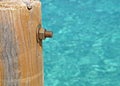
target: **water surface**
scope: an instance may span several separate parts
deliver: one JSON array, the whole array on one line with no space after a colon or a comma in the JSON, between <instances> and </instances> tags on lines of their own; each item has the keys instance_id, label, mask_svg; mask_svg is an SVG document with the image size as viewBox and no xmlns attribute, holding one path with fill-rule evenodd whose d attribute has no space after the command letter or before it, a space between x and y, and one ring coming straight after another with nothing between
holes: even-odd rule
<instances>
[{"instance_id":1,"label":"water surface","mask_svg":"<svg viewBox=\"0 0 120 86\"><path fill-rule=\"evenodd\" d=\"M43 42L44 50L44 67L45 86L120 86L120 5L119 0L41 0L42 4L42 13L43 27L47 28L48 30L52 30L54 33L54 37L51 39L47 39Z\"/></svg>"}]
</instances>

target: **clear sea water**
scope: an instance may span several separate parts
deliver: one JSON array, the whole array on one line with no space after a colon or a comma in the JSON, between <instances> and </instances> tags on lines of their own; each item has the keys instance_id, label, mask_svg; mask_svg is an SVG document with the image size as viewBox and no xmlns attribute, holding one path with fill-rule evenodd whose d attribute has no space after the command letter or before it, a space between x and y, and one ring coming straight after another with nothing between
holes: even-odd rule
<instances>
[{"instance_id":1,"label":"clear sea water","mask_svg":"<svg viewBox=\"0 0 120 86\"><path fill-rule=\"evenodd\" d=\"M120 86L120 0L41 0L42 4L42 17L43 27L53 31L55 36L51 39L47 39L43 42L44 52L44 68L45 86Z\"/></svg>"}]
</instances>

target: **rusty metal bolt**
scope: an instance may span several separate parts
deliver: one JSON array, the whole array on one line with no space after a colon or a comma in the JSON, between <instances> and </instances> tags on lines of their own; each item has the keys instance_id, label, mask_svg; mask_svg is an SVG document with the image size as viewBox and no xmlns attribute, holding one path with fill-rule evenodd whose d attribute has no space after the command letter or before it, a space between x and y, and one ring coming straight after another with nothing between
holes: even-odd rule
<instances>
[{"instance_id":1,"label":"rusty metal bolt","mask_svg":"<svg viewBox=\"0 0 120 86\"><path fill-rule=\"evenodd\" d=\"M53 33L54 32L45 30L44 34L45 38L52 38L53 34Z\"/></svg>"},{"instance_id":2,"label":"rusty metal bolt","mask_svg":"<svg viewBox=\"0 0 120 86\"><path fill-rule=\"evenodd\" d=\"M47 31L46 29L42 28L40 28L38 32L38 38L41 40L43 40L47 38L52 38L53 34L53 32L51 31Z\"/></svg>"}]
</instances>

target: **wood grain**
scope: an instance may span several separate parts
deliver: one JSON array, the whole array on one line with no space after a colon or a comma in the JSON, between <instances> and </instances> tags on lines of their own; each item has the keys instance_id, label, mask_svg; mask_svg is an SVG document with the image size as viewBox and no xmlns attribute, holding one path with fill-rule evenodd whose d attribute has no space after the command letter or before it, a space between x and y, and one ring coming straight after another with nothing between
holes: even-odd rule
<instances>
[{"instance_id":1,"label":"wood grain","mask_svg":"<svg viewBox=\"0 0 120 86\"><path fill-rule=\"evenodd\" d=\"M43 86L43 68L42 49L42 42L40 42L40 44L37 43L36 38L36 33L37 27L40 23L41 25L41 13L40 9L41 5L39 1L33 1L32 4L32 9L30 10L27 9L26 5L22 3L20 4L14 3L0 2L0 43L0 86Z\"/></svg>"}]
</instances>

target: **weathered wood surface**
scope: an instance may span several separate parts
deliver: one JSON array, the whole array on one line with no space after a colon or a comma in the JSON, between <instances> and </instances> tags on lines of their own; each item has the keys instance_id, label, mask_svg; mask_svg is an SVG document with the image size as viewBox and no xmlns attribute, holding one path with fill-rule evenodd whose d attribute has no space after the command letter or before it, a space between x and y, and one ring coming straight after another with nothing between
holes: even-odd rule
<instances>
[{"instance_id":1,"label":"weathered wood surface","mask_svg":"<svg viewBox=\"0 0 120 86\"><path fill-rule=\"evenodd\" d=\"M10 2L0 2L0 86L43 86L43 72L42 53L42 43L38 44L36 40L36 36L37 26L39 24L41 24L41 15L40 8L41 6L39 1L33 1L32 4L32 9L30 10L27 9L26 4L20 3L19 4ZM0 0L1 1L13 1L11 0Z\"/></svg>"},{"instance_id":2,"label":"weathered wood surface","mask_svg":"<svg viewBox=\"0 0 120 86\"><path fill-rule=\"evenodd\" d=\"M16 2L21 2L19 1L23 2L26 1L27 2L36 1L40 1L38 0L0 0L0 1L4 1L5 3L5 1Z\"/></svg>"}]
</instances>

